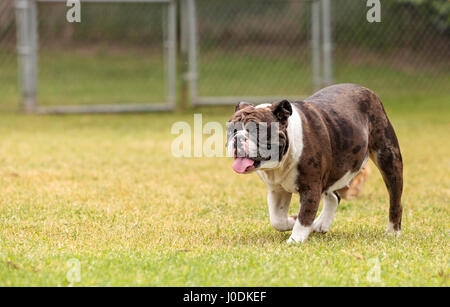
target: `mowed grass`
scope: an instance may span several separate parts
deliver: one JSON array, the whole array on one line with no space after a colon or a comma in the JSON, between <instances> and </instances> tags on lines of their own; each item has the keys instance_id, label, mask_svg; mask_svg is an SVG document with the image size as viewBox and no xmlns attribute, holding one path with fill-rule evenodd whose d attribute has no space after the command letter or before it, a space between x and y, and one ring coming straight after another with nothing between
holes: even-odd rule
<instances>
[{"instance_id":1,"label":"mowed grass","mask_svg":"<svg viewBox=\"0 0 450 307\"><path fill-rule=\"evenodd\" d=\"M85 49L62 50L46 49L40 50L39 59L38 104L45 106L132 103L150 103L167 101L165 71L162 51L157 49L112 49L102 46L97 48ZM208 96L233 96L304 97L313 92L310 57L307 53L293 54L257 54L227 51L221 52L204 52L200 49L199 68L199 95L203 97ZM337 57L334 75L336 83L359 83L370 87L380 95L391 97L394 104L399 104L393 99L400 98L399 103L411 102L414 98L420 106L425 98L428 107L437 105L434 99L429 99L429 95L440 96L450 83L449 65L445 62L434 65L432 69L419 66L419 70L411 68L412 64L405 58L402 68L400 59L394 59L399 67L393 67L381 59L357 59L353 62L343 57ZM17 88L18 81L17 70L18 65L14 53L0 50L0 92L2 96L0 102L0 110L17 110L20 98Z\"/></svg>"},{"instance_id":2,"label":"mowed grass","mask_svg":"<svg viewBox=\"0 0 450 307\"><path fill-rule=\"evenodd\" d=\"M449 286L449 215L450 193L449 94L444 92L419 95L411 86L409 96L407 88L403 88L400 95L387 90L381 95L398 136L404 158L405 172L403 235L397 239L384 235L388 214L388 195L381 178L375 168L360 198L340 203L332 229L326 234L312 234L305 244L290 247L286 243L290 233L279 233L270 227L266 201L266 188L257 175L239 176L233 172L229 158L174 158L171 153L171 144L175 136L170 133L172 124L178 121L193 122L193 113L203 113L203 122L214 121L224 123L233 112L233 107L208 108L180 113L125 115L31 116L3 112L0 118L0 286L40 285L48 286L353 286ZM69 283L67 276L74 258L81 263L81 282ZM291 214L298 211L298 197L293 197ZM375 278L379 266L380 278Z\"/></svg>"},{"instance_id":3,"label":"mowed grass","mask_svg":"<svg viewBox=\"0 0 450 307\"><path fill-rule=\"evenodd\" d=\"M341 202L332 230L326 234L313 234L306 243L298 246L287 246L285 242L290 234L276 232L269 224L266 201L266 188L256 175L238 176L230 169L231 161L226 158L181 159L172 157L170 147L174 136L170 134L171 124L177 120L192 121L192 114L168 114L89 116L44 116L0 115L1 148L0 163L0 285L67 285L68 259L77 258L81 264L81 282L75 285L129 285L222 286L287 285L291 286L344 285L435 285L448 286L449 173L448 112L404 110L390 113L401 143L405 165L405 175L403 236L399 238L386 237L384 233L388 212L388 197L381 179L376 171L370 179L362 196L355 200ZM225 121L232 108L202 110L204 121ZM377 258L381 267L380 283L374 283L366 279L374 264ZM298 210L298 198L294 198L291 212Z\"/></svg>"}]
</instances>

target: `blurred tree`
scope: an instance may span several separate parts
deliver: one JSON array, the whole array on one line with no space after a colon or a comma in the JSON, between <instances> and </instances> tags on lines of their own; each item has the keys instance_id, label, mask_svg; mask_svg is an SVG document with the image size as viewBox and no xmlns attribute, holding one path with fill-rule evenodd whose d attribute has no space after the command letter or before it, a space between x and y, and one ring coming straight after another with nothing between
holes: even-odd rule
<instances>
[{"instance_id":1,"label":"blurred tree","mask_svg":"<svg viewBox=\"0 0 450 307\"><path fill-rule=\"evenodd\" d=\"M417 9L420 9L425 11L428 21L441 33L450 34L450 1L446 0L396 0L397 4L409 5Z\"/></svg>"}]
</instances>

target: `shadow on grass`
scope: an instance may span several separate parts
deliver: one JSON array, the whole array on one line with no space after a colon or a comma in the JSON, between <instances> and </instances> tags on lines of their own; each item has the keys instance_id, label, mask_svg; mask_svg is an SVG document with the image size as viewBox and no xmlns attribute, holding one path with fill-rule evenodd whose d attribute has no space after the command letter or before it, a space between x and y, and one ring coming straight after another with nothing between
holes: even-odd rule
<instances>
[{"instance_id":1,"label":"shadow on grass","mask_svg":"<svg viewBox=\"0 0 450 307\"><path fill-rule=\"evenodd\" d=\"M337 230L332 230L327 233L318 233L312 232L305 244L308 242L316 244L326 243L341 244L347 244L350 242L358 241L360 242L368 240L373 241L377 241L388 238L382 229L374 228L365 228L361 229ZM270 244L285 244L291 233L291 231L281 232L269 229L264 229L264 230L246 233L232 239L231 242L242 245L253 245L262 246Z\"/></svg>"}]
</instances>

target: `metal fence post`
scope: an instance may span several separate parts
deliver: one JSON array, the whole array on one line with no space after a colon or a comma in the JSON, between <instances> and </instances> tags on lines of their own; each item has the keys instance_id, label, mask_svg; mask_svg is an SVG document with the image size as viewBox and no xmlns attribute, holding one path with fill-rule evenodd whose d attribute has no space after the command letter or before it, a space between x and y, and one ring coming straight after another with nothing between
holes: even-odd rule
<instances>
[{"instance_id":1,"label":"metal fence post","mask_svg":"<svg viewBox=\"0 0 450 307\"><path fill-rule=\"evenodd\" d=\"M314 0L311 5L311 37L312 59L312 80L314 91L316 91L321 88L322 84L321 73L321 65L320 34L320 4L319 0Z\"/></svg>"},{"instance_id":2,"label":"metal fence post","mask_svg":"<svg viewBox=\"0 0 450 307\"><path fill-rule=\"evenodd\" d=\"M186 0L179 0L179 13L180 27L179 25L180 33L180 54L179 58L181 59L181 78L180 101L180 110L186 110L188 103L188 82L187 78L189 61L188 60L188 44L187 37L188 39L187 28L188 30L187 21L187 4Z\"/></svg>"},{"instance_id":3,"label":"metal fence post","mask_svg":"<svg viewBox=\"0 0 450 307\"><path fill-rule=\"evenodd\" d=\"M168 50L167 51L168 61L167 65L168 73L168 99L170 107L175 107L176 103L176 83L177 73L176 58L177 54L176 45L177 36L176 23L176 0L171 0L168 5L167 14L167 40L166 44Z\"/></svg>"},{"instance_id":4,"label":"metal fence post","mask_svg":"<svg viewBox=\"0 0 450 307\"><path fill-rule=\"evenodd\" d=\"M322 24L323 46L323 80L325 85L329 85L333 83L332 57L332 40L331 36L330 5L330 0L321 0L322 4Z\"/></svg>"},{"instance_id":5,"label":"metal fence post","mask_svg":"<svg viewBox=\"0 0 450 307\"><path fill-rule=\"evenodd\" d=\"M196 4L195 0L187 0L187 12L188 16L187 20L188 32L188 74L187 76L189 84L190 100L191 104L195 104L198 99L198 67L197 44L198 44L197 37L197 25Z\"/></svg>"},{"instance_id":6,"label":"metal fence post","mask_svg":"<svg viewBox=\"0 0 450 307\"><path fill-rule=\"evenodd\" d=\"M184 83L187 83L189 90L189 96L190 104L194 105L198 98L198 91L197 84L198 74L197 39L197 29L196 8L196 4L195 0L181 0L182 4L181 3L182 11L181 18L182 36L181 40L182 44L182 49L183 60L187 62L182 64L184 69L182 77Z\"/></svg>"},{"instance_id":7,"label":"metal fence post","mask_svg":"<svg viewBox=\"0 0 450 307\"><path fill-rule=\"evenodd\" d=\"M17 40L17 49L19 57L19 86L23 100L22 101L21 106L25 112L30 113L35 112L37 105L36 95L37 93L37 51L38 45L37 22L37 9L35 0L16 0Z\"/></svg>"}]
</instances>

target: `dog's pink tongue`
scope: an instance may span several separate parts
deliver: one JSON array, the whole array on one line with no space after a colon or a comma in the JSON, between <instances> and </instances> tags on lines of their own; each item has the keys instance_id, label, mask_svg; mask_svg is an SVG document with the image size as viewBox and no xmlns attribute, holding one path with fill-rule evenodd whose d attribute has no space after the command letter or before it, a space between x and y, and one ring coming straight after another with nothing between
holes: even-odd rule
<instances>
[{"instance_id":1,"label":"dog's pink tongue","mask_svg":"<svg viewBox=\"0 0 450 307\"><path fill-rule=\"evenodd\" d=\"M247 168L253 165L254 163L254 161L250 159L246 158L236 158L232 166L233 170L240 174L245 172Z\"/></svg>"}]
</instances>

